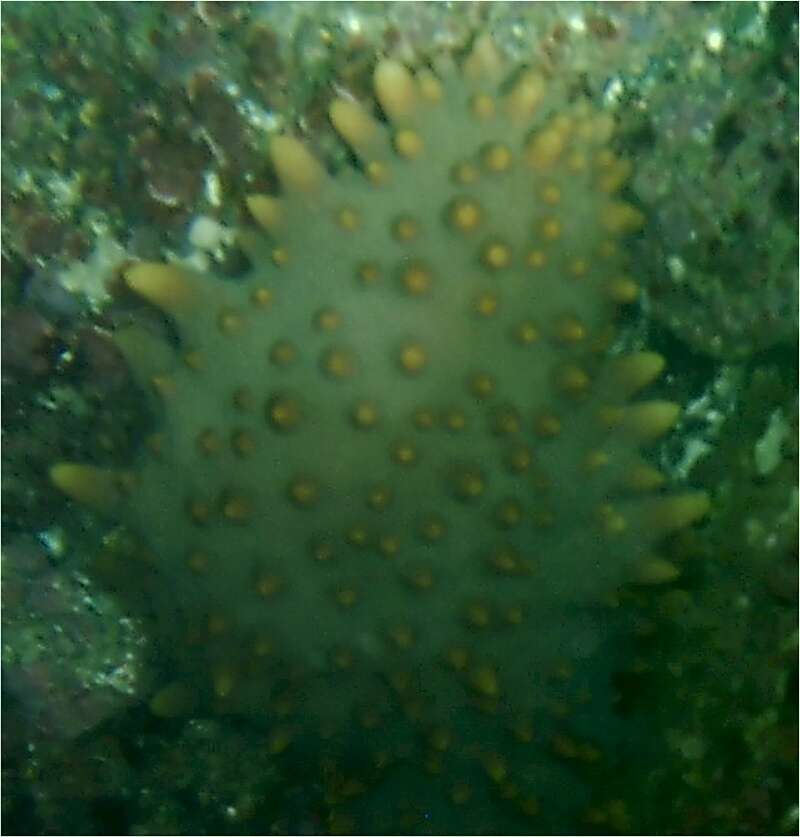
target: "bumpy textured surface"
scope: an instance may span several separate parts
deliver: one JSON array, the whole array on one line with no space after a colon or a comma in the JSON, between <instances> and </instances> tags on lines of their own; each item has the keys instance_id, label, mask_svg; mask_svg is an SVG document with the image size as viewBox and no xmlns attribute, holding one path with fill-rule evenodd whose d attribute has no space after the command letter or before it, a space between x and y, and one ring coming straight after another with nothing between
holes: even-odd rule
<instances>
[{"instance_id":1,"label":"bumpy textured surface","mask_svg":"<svg viewBox=\"0 0 800 837\"><path fill-rule=\"evenodd\" d=\"M639 449L668 430L679 412L673 403L630 400L662 371L662 358L650 353L607 359L615 308L636 299L636 282L626 276L620 239L644 219L618 196L631 167L608 150L612 121L568 100L556 82L529 72L510 79L489 41L480 39L461 69L445 65L416 76L387 60L375 69L375 90L381 112L341 99L330 108L333 125L352 149L357 165L331 178L301 143L287 136L274 139L270 154L282 188L281 197L251 196L248 207L264 232L242 234L254 269L241 281L225 281L167 265L135 264L125 275L131 289L173 317L180 335L179 352L132 328L115 337L141 378L163 401L163 423L134 474L113 474L70 462L54 466L51 477L71 497L117 514L147 540L146 554L111 555L107 571L130 596L143 595L159 623L172 677L152 696L153 711L166 715L197 711L261 713L271 724L268 745L277 756L296 747L322 772L333 831L352 828L348 812L372 811L360 826L408 830L438 802L463 809L471 827L492 830L498 821L481 800L506 799L513 816L533 816L561 774L546 752L585 763L600 758L595 747L557 732L557 723L589 700L587 671L605 637L604 608L618 584L670 580L677 570L651 553L661 536L702 516L708 500L700 493L660 496L661 475L642 458ZM424 769L435 779L410 793L406 809L381 805L380 776Z\"/></svg>"}]
</instances>

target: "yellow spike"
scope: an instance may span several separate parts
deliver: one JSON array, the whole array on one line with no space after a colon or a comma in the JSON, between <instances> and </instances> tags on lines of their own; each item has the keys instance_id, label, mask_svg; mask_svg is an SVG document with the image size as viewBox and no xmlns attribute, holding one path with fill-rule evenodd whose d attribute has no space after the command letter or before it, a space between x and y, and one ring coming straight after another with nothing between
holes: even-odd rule
<instances>
[{"instance_id":1,"label":"yellow spike","mask_svg":"<svg viewBox=\"0 0 800 837\"><path fill-rule=\"evenodd\" d=\"M162 309L173 314L183 310L197 298L192 280L185 271L175 266L161 263L142 262L132 266L125 271L124 276L127 286L140 296Z\"/></svg>"},{"instance_id":2,"label":"yellow spike","mask_svg":"<svg viewBox=\"0 0 800 837\"><path fill-rule=\"evenodd\" d=\"M560 391L567 395L578 396L586 392L590 383L590 379L586 372L577 365L570 364L562 367L556 372L556 385Z\"/></svg>"},{"instance_id":3,"label":"yellow spike","mask_svg":"<svg viewBox=\"0 0 800 837\"><path fill-rule=\"evenodd\" d=\"M601 191L607 194L613 194L619 190L625 183L628 179L632 171L632 163L628 160L616 160L611 167L605 170L599 175L598 182L598 186Z\"/></svg>"},{"instance_id":4,"label":"yellow spike","mask_svg":"<svg viewBox=\"0 0 800 837\"><path fill-rule=\"evenodd\" d=\"M563 134L554 128L544 128L533 137L526 147L526 158L529 164L536 169L547 168L556 162L565 148L565 138Z\"/></svg>"},{"instance_id":5,"label":"yellow spike","mask_svg":"<svg viewBox=\"0 0 800 837\"><path fill-rule=\"evenodd\" d=\"M553 331L554 338L566 344L578 344L586 338L587 334L587 330L584 324L576 318L571 316L565 316L556 321Z\"/></svg>"},{"instance_id":6,"label":"yellow spike","mask_svg":"<svg viewBox=\"0 0 800 837\"><path fill-rule=\"evenodd\" d=\"M469 659L468 651L462 647L456 646L452 646L445 652L444 659L447 665L455 671L464 671L468 665Z\"/></svg>"},{"instance_id":7,"label":"yellow spike","mask_svg":"<svg viewBox=\"0 0 800 837\"><path fill-rule=\"evenodd\" d=\"M396 555L401 545L399 537L391 534L385 534L380 537L378 544L378 548L382 555L388 558L390 558Z\"/></svg>"},{"instance_id":8,"label":"yellow spike","mask_svg":"<svg viewBox=\"0 0 800 837\"><path fill-rule=\"evenodd\" d=\"M600 220L604 228L613 235L621 235L636 231L644 227L645 216L637 209L631 205L623 202L615 202L607 205L601 212Z\"/></svg>"},{"instance_id":9,"label":"yellow spike","mask_svg":"<svg viewBox=\"0 0 800 837\"><path fill-rule=\"evenodd\" d=\"M382 108L391 121L396 122L407 121L412 115L416 105L417 93L415 81L408 70L399 62L387 59L380 62L375 69L374 78L374 85L377 98Z\"/></svg>"},{"instance_id":10,"label":"yellow spike","mask_svg":"<svg viewBox=\"0 0 800 837\"><path fill-rule=\"evenodd\" d=\"M470 786L465 783L458 783L451 788L450 793L450 798L453 804L459 806L466 804L470 800L472 793Z\"/></svg>"},{"instance_id":11,"label":"yellow spike","mask_svg":"<svg viewBox=\"0 0 800 837\"><path fill-rule=\"evenodd\" d=\"M393 497L393 492L391 488L383 484L377 484L370 488L367 497L367 505L372 509L376 511L383 511L391 504Z\"/></svg>"},{"instance_id":12,"label":"yellow spike","mask_svg":"<svg viewBox=\"0 0 800 837\"><path fill-rule=\"evenodd\" d=\"M508 769L505 761L499 754L491 753L484 758L484 767L488 775L492 781L499 784L505 780L508 774Z\"/></svg>"},{"instance_id":13,"label":"yellow spike","mask_svg":"<svg viewBox=\"0 0 800 837\"><path fill-rule=\"evenodd\" d=\"M453 736L449 730L443 727L437 727L432 730L428 739L431 746L436 750L440 752L444 752L448 750L452 743Z\"/></svg>"},{"instance_id":14,"label":"yellow spike","mask_svg":"<svg viewBox=\"0 0 800 837\"><path fill-rule=\"evenodd\" d=\"M631 434L638 443L649 443L663 435L674 426L681 412L680 406L672 402L662 401L651 401L632 405L625 409L622 424L623 431Z\"/></svg>"},{"instance_id":15,"label":"yellow spike","mask_svg":"<svg viewBox=\"0 0 800 837\"><path fill-rule=\"evenodd\" d=\"M660 354L653 352L641 352L613 359L610 364L609 373L610 382L623 398L628 398L659 377L665 366L665 360Z\"/></svg>"},{"instance_id":16,"label":"yellow spike","mask_svg":"<svg viewBox=\"0 0 800 837\"><path fill-rule=\"evenodd\" d=\"M512 119L519 121L525 121L529 119L543 99L545 92L545 81L539 74L527 71L517 82L506 98L504 104L507 112Z\"/></svg>"},{"instance_id":17,"label":"yellow spike","mask_svg":"<svg viewBox=\"0 0 800 837\"><path fill-rule=\"evenodd\" d=\"M366 164L365 170L367 177L372 184L376 186L382 186L387 184L391 179L391 170L384 162L377 160L373 160Z\"/></svg>"},{"instance_id":18,"label":"yellow spike","mask_svg":"<svg viewBox=\"0 0 800 837\"><path fill-rule=\"evenodd\" d=\"M535 817L539 812L539 804L538 800L535 796L529 795L520 799L518 803L518 807L522 814L529 817Z\"/></svg>"},{"instance_id":19,"label":"yellow spike","mask_svg":"<svg viewBox=\"0 0 800 837\"><path fill-rule=\"evenodd\" d=\"M298 401L289 395L282 394L274 396L268 401L266 411L267 419L274 429L281 431L289 431L295 429L303 419L302 409Z\"/></svg>"},{"instance_id":20,"label":"yellow spike","mask_svg":"<svg viewBox=\"0 0 800 837\"><path fill-rule=\"evenodd\" d=\"M480 602L474 602L467 607L465 614L467 623L472 626L478 628L484 628L488 626L491 620L491 614L487 606Z\"/></svg>"},{"instance_id":21,"label":"yellow spike","mask_svg":"<svg viewBox=\"0 0 800 837\"><path fill-rule=\"evenodd\" d=\"M326 177L323 167L302 142L288 135L274 136L270 144L269 152L282 186L288 191L300 192L308 195L316 192Z\"/></svg>"},{"instance_id":22,"label":"yellow spike","mask_svg":"<svg viewBox=\"0 0 800 837\"><path fill-rule=\"evenodd\" d=\"M357 372L357 365L355 356L352 351L345 347L338 346L327 349L322 355L320 361L320 366L323 373L330 378L337 380L343 380L351 377Z\"/></svg>"},{"instance_id":23,"label":"yellow spike","mask_svg":"<svg viewBox=\"0 0 800 837\"><path fill-rule=\"evenodd\" d=\"M307 508L313 506L318 501L320 489L318 484L314 479L306 477L296 477L289 483L288 492L290 498L295 505L300 508Z\"/></svg>"},{"instance_id":24,"label":"yellow spike","mask_svg":"<svg viewBox=\"0 0 800 837\"><path fill-rule=\"evenodd\" d=\"M622 276L611 280L607 283L605 290L609 299L619 304L631 304L637 300L639 293L639 287L631 278Z\"/></svg>"},{"instance_id":25,"label":"yellow spike","mask_svg":"<svg viewBox=\"0 0 800 837\"><path fill-rule=\"evenodd\" d=\"M422 152L424 148L424 143L419 133L413 130L407 128L398 131L394 138L394 145L397 152L401 157L410 160L416 159Z\"/></svg>"},{"instance_id":26,"label":"yellow spike","mask_svg":"<svg viewBox=\"0 0 800 837\"><path fill-rule=\"evenodd\" d=\"M708 512L710 507L709 495L702 491L694 491L669 497L661 498L654 500L644 514L644 524L646 529L653 529L662 534L666 534L688 526L705 516Z\"/></svg>"},{"instance_id":27,"label":"yellow spike","mask_svg":"<svg viewBox=\"0 0 800 837\"><path fill-rule=\"evenodd\" d=\"M494 515L494 521L501 529L510 529L522 522L523 515L522 506L515 500L504 500L496 507Z\"/></svg>"},{"instance_id":28,"label":"yellow spike","mask_svg":"<svg viewBox=\"0 0 800 837\"><path fill-rule=\"evenodd\" d=\"M396 647L400 650L409 650L414 644L414 631L407 625L398 625L389 630L389 636Z\"/></svg>"},{"instance_id":29,"label":"yellow spike","mask_svg":"<svg viewBox=\"0 0 800 837\"><path fill-rule=\"evenodd\" d=\"M495 698L499 696L500 690L495 669L489 665L485 665L477 668L472 671L470 677L470 683L473 689L479 694L485 697Z\"/></svg>"},{"instance_id":30,"label":"yellow spike","mask_svg":"<svg viewBox=\"0 0 800 837\"><path fill-rule=\"evenodd\" d=\"M253 506L249 499L243 495L239 494L230 494L223 497L222 512L224 517L230 522L240 524L245 524L251 519L253 511Z\"/></svg>"},{"instance_id":31,"label":"yellow spike","mask_svg":"<svg viewBox=\"0 0 800 837\"><path fill-rule=\"evenodd\" d=\"M655 557L650 557L638 562L634 569L634 581L639 584L646 585L657 585L669 583L677 579L680 575L679 569L673 564L667 560Z\"/></svg>"},{"instance_id":32,"label":"yellow spike","mask_svg":"<svg viewBox=\"0 0 800 837\"><path fill-rule=\"evenodd\" d=\"M363 429L370 429L375 427L378 423L380 419L380 414L378 409L374 402L368 401L359 401L353 407L351 413L352 420L356 427Z\"/></svg>"},{"instance_id":33,"label":"yellow spike","mask_svg":"<svg viewBox=\"0 0 800 837\"><path fill-rule=\"evenodd\" d=\"M201 432L196 439L196 445L198 452L205 456L210 457L219 454L222 448L222 440L219 433L209 428Z\"/></svg>"},{"instance_id":34,"label":"yellow spike","mask_svg":"<svg viewBox=\"0 0 800 837\"><path fill-rule=\"evenodd\" d=\"M485 148L481 155L481 160L484 167L487 171L498 174L509 170L513 163L513 156L511 151L508 146L502 143L493 143Z\"/></svg>"},{"instance_id":35,"label":"yellow spike","mask_svg":"<svg viewBox=\"0 0 800 837\"><path fill-rule=\"evenodd\" d=\"M177 388L175 380L171 375L156 375L151 377L150 383L154 392L163 399L168 399L174 396Z\"/></svg>"},{"instance_id":36,"label":"yellow spike","mask_svg":"<svg viewBox=\"0 0 800 837\"><path fill-rule=\"evenodd\" d=\"M474 467L465 466L455 470L452 477L454 491L457 497L466 502L470 502L479 499L483 494L486 488L486 484L485 479L481 471Z\"/></svg>"},{"instance_id":37,"label":"yellow spike","mask_svg":"<svg viewBox=\"0 0 800 837\"><path fill-rule=\"evenodd\" d=\"M185 682L174 682L159 690L151 699L149 705L151 712L158 717L165 718L174 718L190 713L195 706L195 690L189 687Z\"/></svg>"},{"instance_id":38,"label":"yellow spike","mask_svg":"<svg viewBox=\"0 0 800 837\"><path fill-rule=\"evenodd\" d=\"M445 535L447 530L446 525L439 517L430 517L422 523L420 530L420 537L429 543L434 543L438 541Z\"/></svg>"},{"instance_id":39,"label":"yellow spike","mask_svg":"<svg viewBox=\"0 0 800 837\"><path fill-rule=\"evenodd\" d=\"M494 99L490 96L484 93L478 93L470 100L470 109L474 117L483 121L487 121L495 116L496 110Z\"/></svg>"},{"instance_id":40,"label":"yellow spike","mask_svg":"<svg viewBox=\"0 0 800 837\"><path fill-rule=\"evenodd\" d=\"M600 113L591 118L587 122L589 137L595 144L599 145L608 143L614 135L614 119L609 113Z\"/></svg>"},{"instance_id":41,"label":"yellow spike","mask_svg":"<svg viewBox=\"0 0 800 837\"><path fill-rule=\"evenodd\" d=\"M235 677L232 671L228 668L221 668L213 675L213 687L215 695L221 699L227 698L231 693L235 685Z\"/></svg>"},{"instance_id":42,"label":"yellow spike","mask_svg":"<svg viewBox=\"0 0 800 837\"><path fill-rule=\"evenodd\" d=\"M540 414L535 418L534 425L534 432L541 438L551 438L557 436L561 431L561 421L552 413L546 412Z\"/></svg>"},{"instance_id":43,"label":"yellow spike","mask_svg":"<svg viewBox=\"0 0 800 837\"><path fill-rule=\"evenodd\" d=\"M279 726L272 731L267 742L267 746L268 752L272 755L278 755L284 752L290 744L293 738L291 730L286 727Z\"/></svg>"},{"instance_id":44,"label":"yellow spike","mask_svg":"<svg viewBox=\"0 0 800 837\"><path fill-rule=\"evenodd\" d=\"M329 108L329 115L334 128L351 147L359 157L367 157L377 138L378 124L365 110L362 106L355 102L343 99L336 99Z\"/></svg>"},{"instance_id":45,"label":"yellow spike","mask_svg":"<svg viewBox=\"0 0 800 837\"><path fill-rule=\"evenodd\" d=\"M475 200L468 198L459 198L452 203L448 210L448 219L453 228L458 231L464 233L468 233L474 231L482 223L483 213L481 206Z\"/></svg>"},{"instance_id":46,"label":"yellow spike","mask_svg":"<svg viewBox=\"0 0 800 837\"><path fill-rule=\"evenodd\" d=\"M483 265L488 269L492 271L496 271L504 269L510 266L513 259L513 255L510 247L504 242L498 239L492 239L485 244L482 249L480 258Z\"/></svg>"},{"instance_id":47,"label":"yellow spike","mask_svg":"<svg viewBox=\"0 0 800 837\"><path fill-rule=\"evenodd\" d=\"M423 69L418 72L416 77L418 88L423 99L430 104L437 104L442 101L443 93L443 88L441 82L430 70Z\"/></svg>"},{"instance_id":48,"label":"yellow spike","mask_svg":"<svg viewBox=\"0 0 800 837\"><path fill-rule=\"evenodd\" d=\"M624 476L624 486L631 491L640 492L646 492L655 490L663 485L665 481L664 475L657 469L643 462L632 466Z\"/></svg>"},{"instance_id":49,"label":"yellow spike","mask_svg":"<svg viewBox=\"0 0 800 837\"><path fill-rule=\"evenodd\" d=\"M86 464L63 462L50 467L49 474L51 482L60 490L74 501L101 511L110 511L122 497L121 486L126 475L120 472L113 471Z\"/></svg>"},{"instance_id":50,"label":"yellow spike","mask_svg":"<svg viewBox=\"0 0 800 837\"><path fill-rule=\"evenodd\" d=\"M486 80L492 81L499 80L504 71L504 62L490 35L482 35L476 39L471 52L463 64L462 71L465 78L470 81L475 82Z\"/></svg>"},{"instance_id":51,"label":"yellow spike","mask_svg":"<svg viewBox=\"0 0 800 837\"><path fill-rule=\"evenodd\" d=\"M280 228L283 214L280 200L270 196L259 194L254 194L246 197L245 200L247 207L251 215L264 230L271 234L275 234Z\"/></svg>"},{"instance_id":52,"label":"yellow spike","mask_svg":"<svg viewBox=\"0 0 800 837\"><path fill-rule=\"evenodd\" d=\"M617 510L612 504L607 503L600 506L599 510L599 520L601 529L606 536L615 537L623 535L628 529L628 520L621 514Z\"/></svg>"},{"instance_id":53,"label":"yellow spike","mask_svg":"<svg viewBox=\"0 0 800 837\"><path fill-rule=\"evenodd\" d=\"M352 588L340 588L335 591L335 600L342 608L349 608L355 605L358 599L358 593Z\"/></svg>"}]
</instances>

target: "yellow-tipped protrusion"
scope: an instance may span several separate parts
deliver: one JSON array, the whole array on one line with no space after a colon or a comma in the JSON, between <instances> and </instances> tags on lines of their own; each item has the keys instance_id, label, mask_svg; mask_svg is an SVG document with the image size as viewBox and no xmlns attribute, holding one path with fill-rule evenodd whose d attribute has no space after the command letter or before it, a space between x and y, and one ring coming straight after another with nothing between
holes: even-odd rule
<instances>
[{"instance_id":1,"label":"yellow-tipped protrusion","mask_svg":"<svg viewBox=\"0 0 800 837\"><path fill-rule=\"evenodd\" d=\"M656 468L644 462L641 462L631 467L625 474L623 478L623 484L626 489L635 492L646 492L653 491L661 487L665 483L666 479L664 475Z\"/></svg>"},{"instance_id":2,"label":"yellow-tipped protrusion","mask_svg":"<svg viewBox=\"0 0 800 837\"><path fill-rule=\"evenodd\" d=\"M614 235L621 235L636 231L644 227L645 217L641 212L631 205L623 202L615 202L607 205L601 213L601 222L606 231Z\"/></svg>"},{"instance_id":3,"label":"yellow-tipped protrusion","mask_svg":"<svg viewBox=\"0 0 800 837\"><path fill-rule=\"evenodd\" d=\"M267 750L272 755L278 755L284 752L289 746L293 739L292 731L286 727L280 726L273 730L268 739L267 744Z\"/></svg>"},{"instance_id":4,"label":"yellow-tipped protrusion","mask_svg":"<svg viewBox=\"0 0 800 837\"><path fill-rule=\"evenodd\" d=\"M508 146L502 143L492 143L483 150L481 156L481 161L485 170L491 173L497 174L505 172L509 170L513 163L513 155Z\"/></svg>"},{"instance_id":5,"label":"yellow-tipped protrusion","mask_svg":"<svg viewBox=\"0 0 800 837\"><path fill-rule=\"evenodd\" d=\"M448 210L448 219L453 228L462 233L468 233L473 231L479 227L483 218L483 212L479 203L472 199L468 198L459 198L452 203Z\"/></svg>"},{"instance_id":6,"label":"yellow-tipped protrusion","mask_svg":"<svg viewBox=\"0 0 800 837\"><path fill-rule=\"evenodd\" d=\"M367 496L367 505L375 511L382 511L391 505L393 497L393 492L391 488L384 484L378 484L371 487Z\"/></svg>"},{"instance_id":7,"label":"yellow-tipped protrusion","mask_svg":"<svg viewBox=\"0 0 800 837\"><path fill-rule=\"evenodd\" d=\"M187 272L176 266L159 263L142 262L134 265L125 271L124 277L128 287L140 296L165 311L173 314L185 309L196 297L194 285Z\"/></svg>"},{"instance_id":8,"label":"yellow-tipped protrusion","mask_svg":"<svg viewBox=\"0 0 800 837\"><path fill-rule=\"evenodd\" d=\"M408 128L406 128L397 132L394 137L394 146L398 155L408 160L414 160L421 154L424 148L424 143L422 138L418 132Z\"/></svg>"},{"instance_id":9,"label":"yellow-tipped protrusion","mask_svg":"<svg viewBox=\"0 0 800 837\"><path fill-rule=\"evenodd\" d=\"M681 412L680 406L672 402L662 401L652 401L632 405L625 409L622 426L624 432L633 436L637 443L642 444L651 442L663 435L674 426Z\"/></svg>"},{"instance_id":10,"label":"yellow-tipped protrusion","mask_svg":"<svg viewBox=\"0 0 800 837\"><path fill-rule=\"evenodd\" d=\"M221 667L213 674L213 690L216 697L223 700L230 696L233 691L236 684L236 678L232 670L227 667Z\"/></svg>"},{"instance_id":11,"label":"yellow-tipped protrusion","mask_svg":"<svg viewBox=\"0 0 800 837\"><path fill-rule=\"evenodd\" d=\"M378 138L378 122L367 113L363 107L355 102L343 99L337 99L330 105L329 116L335 129L359 157L364 158L371 157Z\"/></svg>"},{"instance_id":12,"label":"yellow-tipped protrusion","mask_svg":"<svg viewBox=\"0 0 800 837\"><path fill-rule=\"evenodd\" d=\"M449 796L452 803L457 806L465 805L470 799L472 795L472 790L468 784L464 783L458 783L451 788Z\"/></svg>"},{"instance_id":13,"label":"yellow-tipped protrusion","mask_svg":"<svg viewBox=\"0 0 800 837\"><path fill-rule=\"evenodd\" d=\"M654 530L660 534L666 534L683 528L703 518L708 512L710 508L710 498L704 491L695 491L669 497L653 500L644 513L644 524L649 530Z\"/></svg>"},{"instance_id":14,"label":"yellow-tipped protrusion","mask_svg":"<svg viewBox=\"0 0 800 837\"><path fill-rule=\"evenodd\" d=\"M288 494L294 505L300 508L307 508L313 506L318 501L320 491L318 482L310 477L301 476L293 479L290 483L288 489Z\"/></svg>"},{"instance_id":15,"label":"yellow-tipped protrusion","mask_svg":"<svg viewBox=\"0 0 800 837\"><path fill-rule=\"evenodd\" d=\"M196 691L187 684L182 682L174 682L159 690L151 699L149 705L151 712L158 717L165 718L174 718L190 713L195 706L196 698Z\"/></svg>"},{"instance_id":16,"label":"yellow-tipped protrusion","mask_svg":"<svg viewBox=\"0 0 800 837\"><path fill-rule=\"evenodd\" d=\"M472 82L488 81L492 82L500 80L505 71L504 62L492 38L488 35L482 35L476 39L471 52L464 62L462 69L464 78Z\"/></svg>"},{"instance_id":17,"label":"yellow-tipped protrusion","mask_svg":"<svg viewBox=\"0 0 800 837\"><path fill-rule=\"evenodd\" d=\"M556 163L566 147L566 141L564 135L552 126L541 130L531 139L526 148L526 161L534 168L538 170L546 169Z\"/></svg>"},{"instance_id":18,"label":"yellow-tipped protrusion","mask_svg":"<svg viewBox=\"0 0 800 837\"><path fill-rule=\"evenodd\" d=\"M457 498L465 502L475 501L481 497L486 489L486 481L481 471L473 467L464 467L456 470L452 475L453 487L454 492Z\"/></svg>"},{"instance_id":19,"label":"yellow-tipped protrusion","mask_svg":"<svg viewBox=\"0 0 800 837\"><path fill-rule=\"evenodd\" d=\"M372 429L378 425L380 418L380 413L376 404L371 401L360 401L353 406L351 413L351 417L354 425L360 429Z\"/></svg>"},{"instance_id":20,"label":"yellow-tipped protrusion","mask_svg":"<svg viewBox=\"0 0 800 837\"><path fill-rule=\"evenodd\" d=\"M227 521L237 524L246 524L252 517L254 510L252 502L247 496L237 493L231 493L225 495L222 500L222 514Z\"/></svg>"},{"instance_id":21,"label":"yellow-tipped protrusion","mask_svg":"<svg viewBox=\"0 0 800 837\"><path fill-rule=\"evenodd\" d=\"M680 571L676 566L667 560L655 557L649 557L637 563L634 569L634 581L639 584L646 585L657 585L670 583L675 580L680 576Z\"/></svg>"},{"instance_id":22,"label":"yellow-tipped protrusion","mask_svg":"<svg viewBox=\"0 0 800 837\"><path fill-rule=\"evenodd\" d=\"M121 498L124 474L90 465L64 462L54 465L49 472L50 480L56 487L73 500L79 503L101 511L111 510Z\"/></svg>"},{"instance_id":23,"label":"yellow-tipped protrusion","mask_svg":"<svg viewBox=\"0 0 800 837\"><path fill-rule=\"evenodd\" d=\"M628 277L619 277L609 281L605 287L606 294L611 301L623 305L631 304L636 301L639 295L639 287L633 280Z\"/></svg>"},{"instance_id":24,"label":"yellow-tipped protrusion","mask_svg":"<svg viewBox=\"0 0 800 837\"><path fill-rule=\"evenodd\" d=\"M428 355L423 345L415 341L405 343L401 348L399 355L399 363L402 371L409 375L416 375L422 372L428 364Z\"/></svg>"},{"instance_id":25,"label":"yellow-tipped protrusion","mask_svg":"<svg viewBox=\"0 0 800 837\"><path fill-rule=\"evenodd\" d=\"M422 69L416 74L416 80L421 97L428 103L433 104L438 104L443 99L443 87L441 82L430 70Z\"/></svg>"},{"instance_id":26,"label":"yellow-tipped protrusion","mask_svg":"<svg viewBox=\"0 0 800 837\"><path fill-rule=\"evenodd\" d=\"M653 352L641 352L614 359L610 364L609 373L609 381L619 395L625 398L630 397L659 377L665 366L665 360L660 354Z\"/></svg>"},{"instance_id":27,"label":"yellow-tipped protrusion","mask_svg":"<svg viewBox=\"0 0 800 837\"><path fill-rule=\"evenodd\" d=\"M587 330L584 324L576 318L571 316L566 316L557 320L553 328L553 336L557 341L570 345L580 344L587 336Z\"/></svg>"},{"instance_id":28,"label":"yellow-tipped protrusion","mask_svg":"<svg viewBox=\"0 0 800 837\"><path fill-rule=\"evenodd\" d=\"M416 107L417 95L416 83L408 70L399 62L392 60L383 60L376 67L374 77L374 84L376 96L382 108L392 122L403 122L408 120L412 115Z\"/></svg>"},{"instance_id":29,"label":"yellow-tipped protrusion","mask_svg":"<svg viewBox=\"0 0 800 837\"><path fill-rule=\"evenodd\" d=\"M275 430L286 432L296 429L303 419L302 410L299 402L291 396L283 394L272 397L268 402L266 408L266 416L268 421Z\"/></svg>"},{"instance_id":30,"label":"yellow-tipped protrusion","mask_svg":"<svg viewBox=\"0 0 800 837\"><path fill-rule=\"evenodd\" d=\"M482 121L486 121L493 118L496 113L496 107L494 99L490 96L484 93L478 93L470 100L470 110L475 118Z\"/></svg>"},{"instance_id":31,"label":"yellow-tipped protrusion","mask_svg":"<svg viewBox=\"0 0 800 837\"><path fill-rule=\"evenodd\" d=\"M506 111L513 120L523 122L529 120L544 97L545 91L545 82L543 77L536 73L528 72L521 76L506 98L504 103Z\"/></svg>"},{"instance_id":32,"label":"yellow-tipped protrusion","mask_svg":"<svg viewBox=\"0 0 800 837\"><path fill-rule=\"evenodd\" d=\"M583 394L588 390L590 379L588 375L583 369L576 365L571 364L562 367L557 370L555 377L555 383L558 390L567 395L578 396Z\"/></svg>"},{"instance_id":33,"label":"yellow-tipped protrusion","mask_svg":"<svg viewBox=\"0 0 800 837\"><path fill-rule=\"evenodd\" d=\"M280 199L269 196L260 194L254 194L246 197L245 201L248 209L251 215L262 228L269 233L274 235L280 228L283 216L283 211Z\"/></svg>"},{"instance_id":34,"label":"yellow-tipped protrusion","mask_svg":"<svg viewBox=\"0 0 800 837\"><path fill-rule=\"evenodd\" d=\"M357 362L354 354L350 349L343 347L333 347L323 352L320 361L320 365L321 369L326 376L334 380L343 380L352 377L357 372Z\"/></svg>"},{"instance_id":35,"label":"yellow-tipped protrusion","mask_svg":"<svg viewBox=\"0 0 800 837\"><path fill-rule=\"evenodd\" d=\"M470 685L478 694L484 697L496 698L500 695L500 690L496 670L490 665L485 665L475 668L470 674Z\"/></svg>"},{"instance_id":36,"label":"yellow-tipped protrusion","mask_svg":"<svg viewBox=\"0 0 800 837\"><path fill-rule=\"evenodd\" d=\"M323 167L302 142L290 136L282 135L273 138L269 149L271 158L281 183L285 190L310 195L317 191L325 179L325 173Z\"/></svg>"},{"instance_id":37,"label":"yellow-tipped protrusion","mask_svg":"<svg viewBox=\"0 0 800 837\"><path fill-rule=\"evenodd\" d=\"M494 782L498 784L504 781L508 774L508 769L504 758L496 753L490 753L483 760L485 770L490 779Z\"/></svg>"},{"instance_id":38,"label":"yellow-tipped protrusion","mask_svg":"<svg viewBox=\"0 0 800 837\"><path fill-rule=\"evenodd\" d=\"M404 268L400 276L400 280L405 292L412 296L422 296L429 292L432 280L431 270L426 265L420 262L413 262Z\"/></svg>"},{"instance_id":39,"label":"yellow-tipped protrusion","mask_svg":"<svg viewBox=\"0 0 800 837\"><path fill-rule=\"evenodd\" d=\"M501 240L497 239L493 239L485 243L481 250L480 257L481 262L489 271L498 271L507 268L512 264L513 256L511 249L508 244Z\"/></svg>"},{"instance_id":40,"label":"yellow-tipped protrusion","mask_svg":"<svg viewBox=\"0 0 800 837\"><path fill-rule=\"evenodd\" d=\"M613 194L620 190L627 181L632 171L632 163L628 160L615 160L610 166L602 171L598 177L598 186L601 191L607 194Z\"/></svg>"}]
</instances>

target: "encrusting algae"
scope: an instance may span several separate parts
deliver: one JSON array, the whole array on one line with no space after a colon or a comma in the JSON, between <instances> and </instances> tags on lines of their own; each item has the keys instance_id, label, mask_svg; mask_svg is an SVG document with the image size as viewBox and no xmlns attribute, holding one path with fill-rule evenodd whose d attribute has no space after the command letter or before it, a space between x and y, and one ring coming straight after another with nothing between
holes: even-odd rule
<instances>
[{"instance_id":1,"label":"encrusting algae","mask_svg":"<svg viewBox=\"0 0 800 837\"><path fill-rule=\"evenodd\" d=\"M413 74L395 60L380 61L373 80L380 111L346 98L333 102L329 117L358 162L332 178L302 142L288 135L273 138L269 152L282 188L280 196L252 195L247 206L261 229L240 234L253 267L243 281L223 281L169 264L137 263L124 273L129 288L173 318L181 339L179 352L134 326L114 335L138 377L163 402L163 421L132 473L112 472L76 462L54 465L51 478L69 497L123 519L147 547L108 558L106 569L125 596L142 598L157 621L172 675L151 698L151 709L160 716L212 711L263 715L271 725L267 745L277 757L298 747L325 785L329 830L411 829L424 810L448 805L476 830L498 828L494 803L508 807L508 830L524 830L530 815L553 827L547 808L565 761L592 762L602 756L590 743L567 735L569 715L591 699L579 672L606 639L605 603L624 582L659 583L676 578L677 568L654 554L659 538L704 516L709 503L703 492L661 493L664 478L640 452L670 429L680 413L677 404L637 398L665 365L654 352L608 357L615 311L637 298L637 283L626 274L621 238L643 225L642 214L619 197L632 166L609 150L613 121L581 102L569 103L558 82L529 71L512 78L489 38L480 38L460 69L447 63ZM388 803L383 780L394 773L408 782L420 770L425 777L398 812Z\"/></svg>"}]
</instances>

